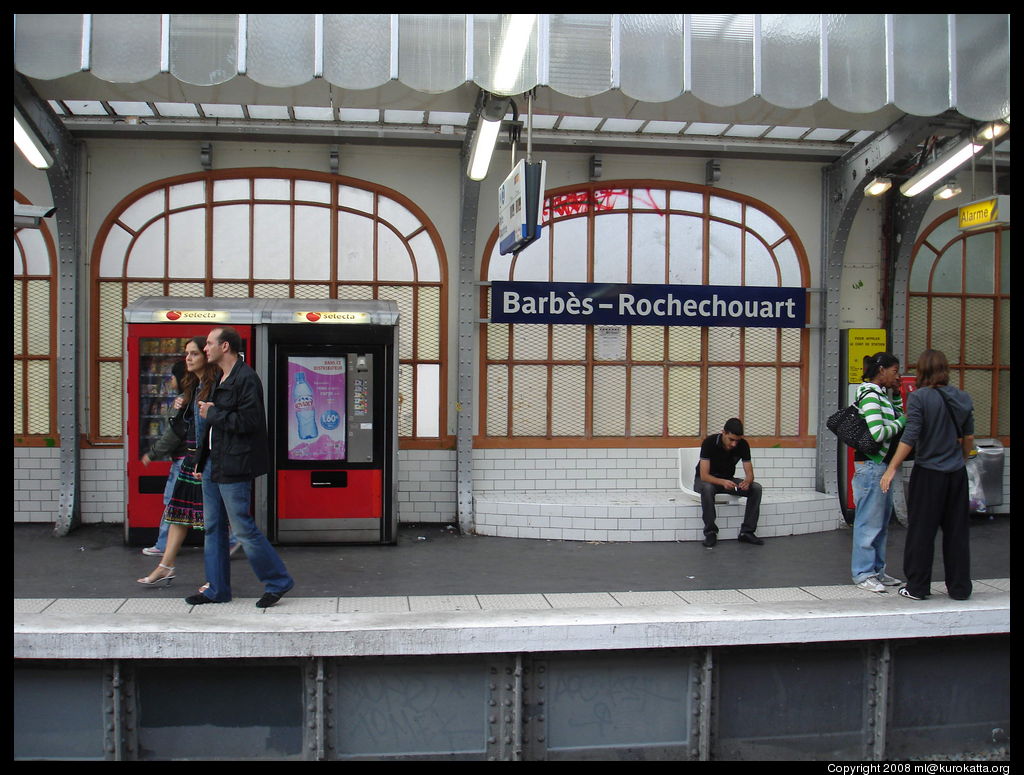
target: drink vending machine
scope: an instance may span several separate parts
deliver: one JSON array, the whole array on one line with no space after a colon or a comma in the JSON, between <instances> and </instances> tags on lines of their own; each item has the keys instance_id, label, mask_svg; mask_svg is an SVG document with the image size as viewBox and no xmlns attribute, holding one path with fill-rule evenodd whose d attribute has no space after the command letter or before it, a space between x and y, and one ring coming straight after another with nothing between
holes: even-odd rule
<instances>
[{"instance_id":1,"label":"drink vending machine","mask_svg":"<svg viewBox=\"0 0 1024 775\"><path fill-rule=\"evenodd\" d=\"M248 360L252 351L254 325L258 320L258 312L249 299L227 299L144 297L125 307L125 344L124 441L126 484L125 540L127 544L151 546L156 540L163 511L163 496L171 464L166 458L143 465L142 457L163 434L167 427L166 415L178 394L171 385L171 368L175 361L184 361L185 346L192 337L207 335L215 326L230 325L238 331L243 341L242 357ZM202 543L202 533L190 530L186 540L189 544Z\"/></svg>"},{"instance_id":2,"label":"drink vending machine","mask_svg":"<svg viewBox=\"0 0 1024 775\"><path fill-rule=\"evenodd\" d=\"M265 343L268 402L268 420L272 441L272 474L268 479L268 502L275 517L274 535L278 543L395 543L397 536L397 377L398 373L397 304L387 301L312 301L289 299L268 304L256 339Z\"/></svg>"},{"instance_id":3,"label":"drink vending machine","mask_svg":"<svg viewBox=\"0 0 1024 775\"><path fill-rule=\"evenodd\" d=\"M270 441L271 472L255 479L253 511L258 527L275 543L395 543L397 539L397 449L398 309L393 301L372 301L145 297L126 307L126 406L125 440L127 483L125 538L130 545L151 545L157 536L169 460L143 465L140 458L164 430L162 414L175 398L169 386L170 367L182 354L189 338L228 324L240 332L246 347L245 360L255 369L263 384Z\"/></svg>"}]
</instances>

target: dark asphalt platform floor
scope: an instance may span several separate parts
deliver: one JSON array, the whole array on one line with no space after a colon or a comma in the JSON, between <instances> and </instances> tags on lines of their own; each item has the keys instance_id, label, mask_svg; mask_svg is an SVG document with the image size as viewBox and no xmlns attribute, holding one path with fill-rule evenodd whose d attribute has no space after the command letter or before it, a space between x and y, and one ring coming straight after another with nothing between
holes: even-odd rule
<instances>
[{"instance_id":1,"label":"dark asphalt platform floor","mask_svg":"<svg viewBox=\"0 0 1024 775\"><path fill-rule=\"evenodd\" d=\"M401 525L397 545L284 546L277 549L297 584L291 595L302 597L360 597L430 595L597 592L762 588L850 584L849 566L852 531L846 527L819 534L766 538L763 547L744 544L722 537L715 549L705 549L700 542L605 543L460 535L453 525ZM86 598L177 597L191 594L204 580L202 546L185 547L178 556L175 584L168 588L146 589L134 581L156 567L157 558L143 556L139 548L124 545L122 525L106 524L83 525L64 537L54 537L52 524L14 524L14 598ZM971 517L972 579L1010 578L1010 515ZM259 597L264 590L241 555L232 562L233 597ZM888 530L888 573L901 578L905 529L894 522ZM942 581L941 534L937 539L933 582Z\"/></svg>"}]
</instances>

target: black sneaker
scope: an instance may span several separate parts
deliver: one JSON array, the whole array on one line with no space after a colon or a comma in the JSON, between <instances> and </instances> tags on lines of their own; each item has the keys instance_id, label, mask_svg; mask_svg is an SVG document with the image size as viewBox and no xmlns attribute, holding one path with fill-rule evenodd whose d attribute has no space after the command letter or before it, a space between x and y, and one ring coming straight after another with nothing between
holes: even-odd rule
<instances>
[{"instance_id":1,"label":"black sneaker","mask_svg":"<svg viewBox=\"0 0 1024 775\"><path fill-rule=\"evenodd\" d=\"M261 608L266 608L274 606L281 600L285 593L278 594L267 592L256 602L256 607Z\"/></svg>"},{"instance_id":2,"label":"black sneaker","mask_svg":"<svg viewBox=\"0 0 1024 775\"><path fill-rule=\"evenodd\" d=\"M898 590L898 595L903 597L917 601L922 601L926 599L925 597L921 597L911 594L905 585Z\"/></svg>"},{"instance_id":3,"label":"black sneaker","mask_svg":"<svg viewBox=\"0 0 1024 775\"><path fill-rule=\"evenodd\" d=\"M740 533L738 537L738 541L756 545L764 545L764 540L758 537L754 533Z\"/></svg>"},{"instance_id":4,"label":"black sneaker","mask_svg":"<svg viewBox=\"0 0 1024 775\"><path fill-rule=\"evenodd\" d=\"M201 593L198 593L185 598L185 602L190 605L199 605L218 602L211 599Z\"/></svg>"},{"instance_id":5,"label":"black sneaker","mask_svg":"<svg viewBox=\"0 0 1024 775\"><path fill-rule=\"evenodd\" d=\"M711 548L715 546L717 542L717 534L709 533L705 537L703 541L703 547Z\"/></svg>"}]
</instances>

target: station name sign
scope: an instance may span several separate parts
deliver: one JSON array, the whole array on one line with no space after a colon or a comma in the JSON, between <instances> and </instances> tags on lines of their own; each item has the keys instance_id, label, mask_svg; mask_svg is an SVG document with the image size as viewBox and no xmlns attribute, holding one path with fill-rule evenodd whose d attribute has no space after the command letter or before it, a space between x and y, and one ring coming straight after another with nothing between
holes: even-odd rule
<instances>
[{"instance_id":1,"label":"station name sign","mask_svg":"<svg viewBox=\"0 0 1024 775\"><path fill-rule=\"evenodd\" d=\"M798 287L724 286L519 282L496 281L491 284L491 323L515 323L684 326L803 328L806 323L806 289Z\"/></svg>"}]
</instances>

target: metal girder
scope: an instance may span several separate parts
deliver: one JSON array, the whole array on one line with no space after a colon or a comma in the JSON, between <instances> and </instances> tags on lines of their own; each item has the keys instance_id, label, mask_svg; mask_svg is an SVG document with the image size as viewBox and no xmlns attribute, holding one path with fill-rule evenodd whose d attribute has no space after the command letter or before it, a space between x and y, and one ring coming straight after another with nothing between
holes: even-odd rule
<instances>
[{"instance_id":1,"label":"metal girder","mask_svg":"<svg viewBox=\"0 0 1024 775\"><path fill-rule=\"evenodd\" d=\"M893 243L891 250L894 260L890 276L890 287L886 289L886 296L891 312L891 343L892 353L903 360L901 355L906 349L907 304L896 304L896 289L908 287L913 248L923 220L932 202L931 197L921 196L908 198L899 196L893 204ZM906 358L916 357L916 354L907 352ZM904 368L908 367L908 362L904 362Z\"/></svg>"},{"instance_id":2,"label":"metal girder","mask_svg":"<svg viewBox=\"0 0 1024 775\"><path fill-rule=\"evenodd\" d=\"M837 452L836 438L825 426L826 419L845 398L840 395L839 372L839 347L840 287L845 251L852 225L864 197L864 184L874 175L885 174L893 163L911 153L931 134L957 132L967 124L959 117L924 118L907 115L884 131L857 146L823 171L822 200L823 289L820 312L824 330L820 346L821 378L818 391L817 468L817 489L822 492L837 492L837 482L827 474L833 470Z\"/></svg>"},{"instance_id":3,"label":"metal girder","mask_svg":"<svg viewBox=\"0 0 1024 775\"><path fill-rule=\"evenodd\" d=\"M60 469L61 487L54 533L59 536L67 535L80 521L78 481L79 477L79 456L78 353L79 329L76 311L80 261L81 205L81 161L80 144L71 135L48 105L40 99L22 75L14 74L14 101L36 134L47 145L55 163L46 171L56 212L59 251L58 272L58 346L57 359L58 431L60 438Z\"/></svg>"},{"instance_id":4,"label":"metal girder","mask_svg":"<svg viewBox=\"0 0 1024 775\"><path fill-rule=\"evenodd\" d=\"M476 241L480 188L480 182L469 179L464 173L469 156L472 133L467 133L459 159L460 169L460 228L458 302L458 344L456 416L457 420L456 445L458 523L462 534L470 533L474 527L473 478L473 410L476 290Z\"/></svg>"}]
</instances>

